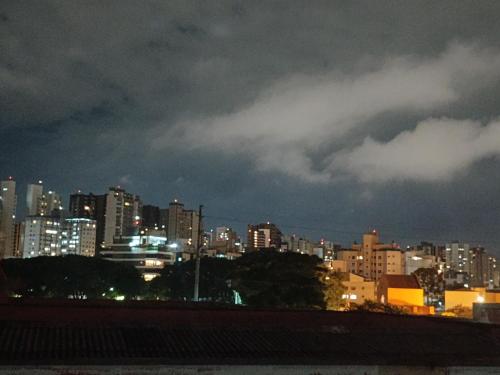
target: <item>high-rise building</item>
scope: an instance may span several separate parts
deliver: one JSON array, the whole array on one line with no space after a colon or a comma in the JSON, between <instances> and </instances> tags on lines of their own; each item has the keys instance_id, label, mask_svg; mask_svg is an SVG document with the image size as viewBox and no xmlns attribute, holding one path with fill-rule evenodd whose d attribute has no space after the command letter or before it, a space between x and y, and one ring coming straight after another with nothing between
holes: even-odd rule
<instances>
[{"instance_id":1,"label":"high-rise building","mask_svg":"<svg viewBox=\"0 0 500 375\"><path fill-rule=\"evenodd\" d=\"M61 196L55 192L53 191L48 191L47 193L42 195L42 198L45 202L44 207L45 205L45 210L44 214L47 216L58 217L60 216L63 209Z\"/></svg>"},{"instance_id":2,"label":"high-rise building","mask_svg":"<svg viewBox=\"0 0 500 375\"><path fill-rule=\"evenodd\" d=\"M168 210L167 233L167 239L171 244L182 238L182 234L184 225L184 204L180 203L176 198L174 201L170 202Z\"/></svg>"},{"instance_id":3,"label":"high-rise building","mask_svg":"<svg viewBox=\"0 0 500 375\"><path fill-rule=\"evenodd\" d=\"M44 210L42 198L43 192L43 188L42 181L38 181L38 184L28 184L27 187L26 205L27 211L27 216L36 216L41 214Z\"/></svg>"},{"instance_id":4,"label":"high-rise building","mask_svg":"<svg viewBox=\"0 0 500 375\"><path fill-rule=\"evenodd\" d=\"M200 222L198 212L191 210L185 210L184 205L177 200L174 201L170 202L168 210L167 233L167 239L170 244L174 243L184 248L193 250L197 248L198 244L199 229L202 224Z\"/></svg>"},{"instance_id":5,"label":"high-rise building","mask_svg":"<svg viewBox=\"0 0 500 375\"><path fill-rule=\"evenodd\" d=\"M163 209L160 209L159 228L167 230L168 225L168 221L169 209L167 208Z\"/></svg>"},{"instance_id":6,"label":"high-rise building","mask_svg":"<svg viewBox=\"0 0 500 375\"><path fill-rule=\"evenodd\" d=\"M161 227L160 222L161 224L160 217L160 210L158 206L148 205L143 205L142 210L142 227L144 228L155 229L160 229Z\"/></svg>"},{"instance_id":7,"label":"high-rise building","mask_svg":"<svg viewBox=\"0 0 500 375\"><path fill-rule=\"evenodd\" d=\"M99 200L104 200L103 195L97 196L92 193L84 194L79 191L78 192L70 195L69 206L69 216L76 218L83 218L92 219L96 220L98 208L97 208ZM104 206L102 210L104 212Z\"/></svg>"},{"instance_id":8,"label":"high-rise building","mask_svg":"<svg viewBox=\"0 0 500 375\"><path fill-rule=\"evenodd\" d=\"M75 218L84 218L91 219L96 221L96 252L98 252L101 246L104 241L105 223L106 195L95 195L92 193L84 194L79 191L78 192L70 195L69 210L70 217Z\"/></svg>"},{"instance_id":9,"label":"high-rise building","mask_svg":"<svg viewBox=\"0 0 500 375\"><path fill-rule=\"evenodd\" d=\"M483 247L472 247L469 251L467 262L468 262L469 282L470 286L475 287L480 287L487 286L489 282L489 259L488 255Z\"/></svg>"},{"instance_id":10,"label":"high-rise building","mask_svg":"<svg viewBox=\"0 0 500 375\"><path fill-rule=\"evenodd\" d=\"M446 244L445 253L445 260L446 272L447 274L454 273L461 273L465 274L469 273L470 264L468 259L469 255L470 245L466 243L461 243L455 240L454 242Z\"/></svg>"},{"instance_id":11,"label":"high-rise building","mask_svg":"<svg viewBox=\"0 0 500 375\"><path fill-rule=\"evenodd\" d=\"M500 271L497 266L497 259L493 256L489 255L491 256L488 256L488 285L491 289L500 287Z\"/></svg>"},{"instance_id":12,"label":"high-rise building","mask_svg":"<svg viewBox=\"0 0 500 375\"><path fill-rule=\"evenodd\" d=\"M94 256L96 248L96 221L88 218L69 218L64 220L61 231L61 254L65 255L72 254L86 256Z\"/></svg>"},{"instance_id":13,"label":"high-rise building","mask_svg":"<svg viewBox=\"0 0 500 375\"><path fill-rule=\"evenodd\" d=\"M130 236L136 234L141 224L141 218L140 214L142 209L142 204L139 197L131 193L127 193L124 189L117 187L111 187L106 195L105 217L104 228L104 236L103 245L106 246L113 244L114 239L124 236Z\"/></svg>"},{"instance_id":14,"label":"high-rise building","mask_svg":"<svg viewBox=\"0 0 500 375\"><path fill-rule=\"evenodd\" d=\"M236 252L240 250L238 245L240 242L237 235L235 231L228 227L222 226L224 227L217 227L213 235L208 248L215 250L217 254L224 254L230 252Z\"/></svg>"},{"instance_id":15,"label":"high-rise building","mask_svg":"<svg viewBox=\"0 0 500 375\"><path fill-rule=\"evenodd\" d=\"M200 231L199 230L200 222L198 212L193 210L185 210L184 213L184 217L183 219L184 223L183 228L181 234L181 238L187 239L186 245L187 243L188 248L197 249L199 240L199 235Z\"/></svg>"},{"instance_id":16,"label":"high-rise building","mask_svg":"<svg viewBox=\"0 0 500 375\"><path fill-rule=\"evenodd\" d=\"M59 219L45 216L28 216L25 221L24 243L23 250L23 257L26 258L41 256L52 256L61 255L61 224Z\"/></svg>"},{"instance_id":17,"label":"high-rise building","mask_svg":"<svg viewBox=\"0 0 500 375\"><path fill-rule=\"evenodd\" d=\"M43 216L60 217L63 209L62 204L62 200L59 194L51 190L44 194L42 182L41 180L36 184L28 184L27 189L26 203L27 205L27 216Z\"/></svg>"},{"instance_id":18,"label":"high-rise building","mask_svg":"<svg viewBox=\"0 0 500 375\"><path fill-rule=\"evenodd\" d=\"M272 223L268 222L255 225L248 225L247 236L247 246L249 251L253 251L264 248L272 248L279 249L281 248L282 238L283 237L282 233L276 225Z\"/></svg>"},{"instance_id":19,"label":"high-rise building","mask_svg":"<svg viewBox=\"0 0 500 375\"><path fill-rule=\"evenodd\" d=\"M0 183L0 254L0 258L13 257L15 254L15 225L17 198L15 188L16 190L16 183L11 177L9 179Z\"/></svg>"}]
</instances>

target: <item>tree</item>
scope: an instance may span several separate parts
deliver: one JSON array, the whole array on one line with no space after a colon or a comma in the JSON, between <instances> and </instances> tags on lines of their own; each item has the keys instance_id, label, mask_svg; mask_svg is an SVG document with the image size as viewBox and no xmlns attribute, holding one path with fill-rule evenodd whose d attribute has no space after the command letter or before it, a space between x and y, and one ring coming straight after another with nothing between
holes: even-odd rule
<instances>
[{"instance_id":1,"label":"tree","mask_svg":"<svg viewBox=\"0 0 500 375\"><path fill-rule=\"evenodd\" d=\"M133 298L142 294L144 287L144 282L139 272L132 266L124 265L100 258L92 258L74 255L52 257L39 257L23 259L8 259L2 260L2 266L7 277L7 284L11 293L16 295L36 297L69 298L110 298L119 295L129 298Z\"/></svg>"},{"instance_id":2,"label":"tree","mask_svg":"<svg viewBox=\"0 0 500 375\"><path fill-rule=\"evenodd\" d=\"M321 278L324 285L324 298L326 305L326 310L338 310L342 307L343 303L342 295L345 293L346 289L342 282L343 280L342 276L340 272L333 272L326 269Z\"/></svg>"},{"instance_id":3,"label":"tree","mask_svg":"<svg viewBox=\"0 0 500 375\"><path fill-rule=\"evenodd\" d=\"M443 274L438 272L437 268L419 268L413 273L418 279L419 283L424 290L425 300L427 305L439 306L439 302L443 302L444 298L445 280L444 282Z\"/></svg>"},{"instance_id":4,"label":"tree","mask_svg":"<svg viewBox=\"0 0 500 375\"><path fill-rule=\"evenodd\" d=\"M152 280L150 284L150 296L162 299L182 301L189 301L193 299L194 287L194 280L195 260L189 261L168 266L162 270L160 276ZM200 300L205 301L228 303L233 303L233 292L230 286L230 274L233 268L233 262L223 258L202 257L200 267L200 281L199 296Z\"/></svg>"},{"instance_id":5,"label":"tree","mask_svg":"<svg viewBox=\"0 0 500 375\"><path fill-rule=\"evenodd\" d=\"M292 252L281 253L273 250L262 250L246 254L234 261L235 269L232 275L232 286L240 295L245 305L260 307L297 308L307 308L322 309L326 307L324 292L325 287L321 280L325 270L320 259L314 256L304 255Z\"/></svg>"}]
</instances>

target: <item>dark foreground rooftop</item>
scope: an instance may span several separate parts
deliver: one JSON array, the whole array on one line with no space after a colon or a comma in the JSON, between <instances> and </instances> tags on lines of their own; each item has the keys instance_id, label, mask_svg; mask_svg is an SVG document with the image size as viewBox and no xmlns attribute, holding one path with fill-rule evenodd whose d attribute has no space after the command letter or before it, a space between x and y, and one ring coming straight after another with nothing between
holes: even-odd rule
<instances>
[{"instance_id":1,"label":"dark foreground rooftop","mask_svg":"<svg viewBox=\"0 0 500 375\"><path fill-rule=\"evenodd\" d=\"M225 365L234 364L366 365L449 366L500 366L500 325L485 324L436 318L356 312L292 311L217 307L204 305L181 305L147 302L73 301L10 299L0 304L0 365L83 364L110 365L143 364L214 364Z\"/></svg>"}]
</instances>

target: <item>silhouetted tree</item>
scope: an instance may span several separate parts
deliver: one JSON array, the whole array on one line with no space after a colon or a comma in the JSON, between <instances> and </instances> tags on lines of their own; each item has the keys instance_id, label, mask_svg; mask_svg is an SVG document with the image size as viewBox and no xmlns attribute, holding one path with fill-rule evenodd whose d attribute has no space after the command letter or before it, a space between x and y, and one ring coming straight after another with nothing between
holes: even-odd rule
<instances>
[{"instance_id":1,"label":"silhouetted tree","mask_svg":"<svg viewBox=\"0 0 500 375\"><path fill-rule=\"evenodd\" d=\"M189 261L168 266L163 269L159 277L152 280L149 286L151 296L169 300L188 301L193 300L194 288L194 280L195 260ZM230 286L230 274L234 266L232 261L222 258L202 257L200 265L200 275L199 294L200 300L205 301L228 303L233 303L233 292Z\"/></svg>"},{"instance_id":2,"label":"silhouetted tree","mask_svg":"<svg viewBox=\"0 0 500 375\"><path fill-rule=\"evenodd\" d=\"M142 294L144 289L144 282L140 274L134 267L117 263L100 258L86 257L74 255L46 257L39 257L23 259L2 259L2 267L7 277L7 285L11 293L27 297L80 298L110 298L117 295L122 295L127 298L133 298Z\"/></svg>"},{"instance_id":3,"label":"silhouetted tree","mask_svg":"<svg viewBox=\"0 0 500 375\"><path fill-rule=\"evenodd\" d=\"M427 305L432 305L439 306L439 302L443 303L444 299L445 282L444 279L443 274L438 272L437 268L419 268L413 273L417 278L421 286L424 290L425 301Z\"/></svg>"},{"instance_id":4,"label":"silhouetted tree","mask_svg":"<svg viewBox=\"0 0 500 375\"><path fill-rule=\"evenodd\" d=\"M325 287L321 280L326 270L322 265L322 261L317 257L290 252L282 253L270 250L247 253L235 261L235 270L232 276L232 285L240 294L244 304L251 306L288 308L305 308L324 309L326 305L324 294Z\"/></svg>"}]
</instances>

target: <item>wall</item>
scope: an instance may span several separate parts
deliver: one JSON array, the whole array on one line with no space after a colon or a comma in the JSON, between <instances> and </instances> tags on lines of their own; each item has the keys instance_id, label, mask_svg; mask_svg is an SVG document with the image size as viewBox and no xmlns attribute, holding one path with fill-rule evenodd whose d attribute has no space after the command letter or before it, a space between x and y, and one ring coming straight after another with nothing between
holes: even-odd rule
<instances>
[{"instance_id":1,"label":"wall","mask_svg":"<svg viewBox=\"0 0 500 375\"><path fill-rule=\"evenodd\" d=\"M403 305L424 306L424 296L423 289L417 289L395 288L388 288L388 296L387 303L397 305Z\"/></svg>"},{"instance_id":2,"label":"wall","mask_svg":"<svg viewBox=\"0 0 500 375\"><path fill-rule=\"evenodd\" d=\"M271 365L267 366L168 366L149 366L48 366L38 367L20 366L16 367L0 366L0 375L98 375L102 374L111 375L196 375L202 373L208 375L218 374L225 375L233 374L244 375L256 374L267 375L297 375L301 374L330 375L387 375L391 374L410 375L451 375L496 374L500 371L500 367L432 367L386 366L322 366L318 365L302 366Z\"/></svg>"}]
</instances>

